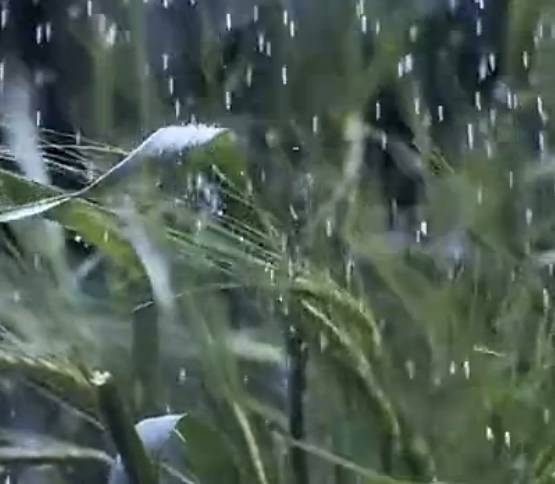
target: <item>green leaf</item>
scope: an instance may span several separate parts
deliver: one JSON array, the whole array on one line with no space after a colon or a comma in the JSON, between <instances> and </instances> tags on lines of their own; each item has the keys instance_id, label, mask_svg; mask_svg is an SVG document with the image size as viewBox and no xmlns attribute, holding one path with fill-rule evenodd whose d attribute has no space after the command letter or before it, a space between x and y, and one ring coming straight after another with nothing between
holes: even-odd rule
<instances>
[{"instance_id":1,"label":"green leaf","mask_svg":"<svg viewBox=\"0 0 555 484\"><path fill-rule=\"evenodd\" d=\"M60 206L48 207L52 209L45 212L45 216L66 228L76 231L88 242L99 248L115 262L125 267L132 273L137 275L142 273L139 262L131 246L119 233L117 221L114 215L96 204L80 199L71 199ZM61 192L51 187L34 182L22 176L0 168L0 185L3 195L14 202L31 208L35 205L42 207L40 200L47 198L51 200L67 200ZM10 209L3 210L4 215L10 212L15 215L14 221L18 219L21 207Z\"/></svg>"},{"instance_id":2,"label":"green leaf","mask_svg":"<svg viewBox=\"0 0 555 484\"><path fill-rule=\"evenodd\" d=\"M236 186L242 186L245 180L246 166L246 157L237 137L232 131L227 131L215 137L211 142L199 145L193 147L188 150L186 166L191 169L195 169L204 168L212 166L217 168L221 174L225 176L227 180Z\"/></svg>"},{"instance_id":3,"label":"green leaf","mask_svg":"<svg viewBox=\"0 0 555 484\"><path fill-rule=\"evenodd\" d=\"M182 441L186 458L190 465L191 472L196 478L200 484L214 484L239 483L239 473L228 447L224 441L222 434L211 426L190 415L186 415L179 422L174 430Z\"/></svg>"}]
</instances>

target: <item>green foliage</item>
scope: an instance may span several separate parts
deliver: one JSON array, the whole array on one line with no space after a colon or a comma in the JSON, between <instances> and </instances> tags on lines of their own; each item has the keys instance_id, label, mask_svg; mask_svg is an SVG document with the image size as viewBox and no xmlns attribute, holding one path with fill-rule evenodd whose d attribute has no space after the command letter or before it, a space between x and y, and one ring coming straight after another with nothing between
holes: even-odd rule
<instances>
[{"instance_id":1,"label":"green foliage","mask_svg":"<svg viewBox=\"0 0 555 484\"><path fill-rule=\"evenodd\" d=\"M181 419L175 431L182 440L184 448L184 457L190 465L191 472L199 482L214 483L220 482L224 474L229 482L238 482L238 473L231 454L223 440L223 436L221 432L209 426L205 423L192 417L187 415Z\"/></svg>"},{"instance_id":2,"label":"green foliage","mask_svg":"<svg viewBox=\"0 0 555 484\"><path fill-rule=\"evenodd\" d=\"M7 300L0 308L2 331L0 367L19 371L89 414L98 412L83 374L98 366L114 371L135 417L174 406L191 412L176 428L195 483L299 483L292 457L297 450L305 458L310 482L387 484L424 482L467 483L550 483L555 472L553 358L554 313L552 300L555 235L551 208L554 200L550 113L555 109L553 39L537 34L538 28L552 25L555 13L549 2L510 1L503 72L499 81L519 103L495 99L481 110L454 90L450 105L452 120L441 125L430 123L437 105L414 109L415 98L424 103L414 78L396 76L399 57L410 52L409 29L422 19L405 5L389 8L389 2L367 1L368 15L380 15L382 35L373 34L373 55L368 58L357 11L330 0L316 14L313 26L299 26L298 40L284 40L279 54L289 61L289 85L267 84L260 102L268 115L267 150L252 147L240 128L181 155L169 171L160 166L138 178L134 187L75 197L36 218L16 211L62 192L0 169L2 213L21 213L11 228L26 226L33 238L47 238L43 217L77 235L98 251L82 257L60 249L68 262L67 278L54 271L54 260L21 237L2 240L0 294ZM386 150L399 168L420 173L427 193L418 206L421 240L393 241L386 222L387 202L364 156L367 139L382 140L380 126L365 125L365 104L385 86L391 87L413 133L418 155L402 137L388 136ZM290 434L287 410L247 384L268 366L285 367L285 342L292 334L299 337L308 354L304 395L305 436L299 440ZM137 126L115 131L110 96L119 89L114 62L121 54L96 45L98 110L96 130L124 146L135 128L156 125L159 115L148 116L157 99L144 79L136 86ZM204 47L206 74L214 91L200 117L218 116L239 128L244 117L225 114L213 65L220 53L210 38ZM224 205L217 215L193 208L196 181L201 175L218 186ZM132 64L144 62L138 14L135 10ZM98 257L102 271L75 281L83 266ZM173 193L152 181L165 176L184 191ZM132 209L124 214L117 200L127 191ZM85 158L99 146L84 142L78 149ZM529 121L537 111L545 118L538 128ZM99 167L115 150L97 153ZM546 139L539 153L528 140ZM522 68L523 51L530 55L529 67ZM297 149L288 149L288 136L298 141ZM423 38L420 47L431 50L432 40ZM451 242L461 248L460 258L453 255Z\"/></svg>"}]
</instances>

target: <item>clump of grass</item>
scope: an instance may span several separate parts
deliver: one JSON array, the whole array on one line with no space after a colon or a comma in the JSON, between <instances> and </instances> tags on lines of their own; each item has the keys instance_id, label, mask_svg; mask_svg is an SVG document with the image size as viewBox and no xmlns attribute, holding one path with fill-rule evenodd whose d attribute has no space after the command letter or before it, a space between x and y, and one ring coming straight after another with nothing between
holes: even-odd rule
<instances>
[{"instance_id":1,"label":"clump of grass","mask_svg":"<svg viewBox=\"0 0 555 484\"><path fill-rule=\"evenodd\" d=\"M38 370L49 372L38 380L80 409L90 404L77 396L90 391L81 375L97 367L115 372L121 393L135 418L174 410L190 412L192 419L179 425L184 451L199 482L270 483L549 482L555 468L553 433L553 226L550 208L554 196L550 144L553 103L551 39L537 33L551 23L554 13L547 3L508 2L504 65L494 94L482 104L454 94L445 108L451 115L441 124L430 120L439 108L422 95L419 73L397 77L399 62L411 53L417 63L436 49L418 11L403 5L390 9L383 1L367 2L365 13L330 0L316 12L314 25L298 25L296 38L276 29L276 67L288 66L288 85L260 85L269 146L263 151L243 133L260 119L217 111L215 98L199 105L199 116L233 124L234 136L216 139L160 161L155 153L135 180L99 195L84 191L75 197L7 170L0 170L3 212L14 214L13 229L25 219L28 234L39 219L16 207L60 194L66 201L40 215L74 234L80 250L67 254L72 279L54 279L51 261L40 259L20 235L3 237L0 320L4 328L0 364L36 380ZM387 223L388 203L375 176L383 152L403 171L419 175L425 194L417 208L417 230L395 244ZM415 140L408 140L367 117L366 102L379 97L385 85L391 88ZM126 152L87 141L70 145L83 159ZM285 378L262 390L255 385L269 369ZM379 18L381 31L369 33L360 26L370 18ZM147 121L149 99L140 100L141 130ZM101 69L109 69L109 55L96 52ZM109 102L104 98L99 119L106 125ZM416 45L406 33L417 27L422 36ZM205 457L213 450L219 457L212 469ZM35 364L55 357L64 365ZM332 60L314 38L333 49ZM137 39L135 57L140 62L141 45Z\"/></svg>"}]
</instances>

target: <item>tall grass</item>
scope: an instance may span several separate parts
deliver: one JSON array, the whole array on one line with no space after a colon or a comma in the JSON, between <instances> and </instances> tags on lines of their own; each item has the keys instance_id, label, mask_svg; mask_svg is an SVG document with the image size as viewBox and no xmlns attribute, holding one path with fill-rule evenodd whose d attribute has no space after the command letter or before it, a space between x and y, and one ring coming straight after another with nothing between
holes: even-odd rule
<instances>
[{"instance_id":1,"label":"tall grass","mask_svg":"<svg viewBox=\"0 0 555 484\"><path fill-rule=\"evenodd\" d=\"M135 418L172 411L189 412L178 428L192 476L200 482L387 484L421 482L476 483L550 483L555 471L553 412L553 300L554 233L551 206L554 199L551 111L555 108L552 24L555 12L549 2L508 1L500 74L489 99L485 90L481 101L457 91L456 76L441 59L419 2L307 2L311 24L291 16L284 26L282 7L264 11L265 29L274 49L259 83L246 87L252 44L245 44L220 85L215 71L222 54L218 36L207 36L203 45L203 66L210 89L177 121L202 120L221 124L235 131L163 160L150 159L112 190L75 197L35 218L17 208L60 193L58 189L7 170L0 170L2 212L16 214L11 236L3 236L0 279L1 367L18 371L65 402L60 413L76 411L104 429L95 386L89 380L94 369L112 371L125 405ZM79 139L66 147L93 165L94 177L149 130L175 122L175 104L165 114L154 84L141 76L145 55L142 1L127 6L132 42L112 48L91 43L98 75L94 79L99 112L82 120L97 137L122 146L115 148ZM401 171L418 175L424 187L413 232L391 233L377 167L386 152ZM75 243L64 252L68 274L62 277L50 252L38 250L31 240L45 236L43 218L71 232ZM415 137L411 141L368 116L386 86ZM431 57L440 82L453 83L444 122L437 119L438 105L428 102L426 72L418 69ZM120 119L112 108L116 94L129 97L136 110ZM15 440L15 454L0 457L5 464L35 463ZM264 149L249 135L264 122ZM117 60L122 57L135 66L126 78ZM64 170L63 160L46 159L46 164ZM141 79L132 92L124 86L137 76ZM226 91L232 94L231 110L225 109ZM7 146L1 155L7 159L15 155ZM415 69L403 71L406 62L415 62ZM457 50L445 42L446 54Z\"/></svg>"}]
</instances>

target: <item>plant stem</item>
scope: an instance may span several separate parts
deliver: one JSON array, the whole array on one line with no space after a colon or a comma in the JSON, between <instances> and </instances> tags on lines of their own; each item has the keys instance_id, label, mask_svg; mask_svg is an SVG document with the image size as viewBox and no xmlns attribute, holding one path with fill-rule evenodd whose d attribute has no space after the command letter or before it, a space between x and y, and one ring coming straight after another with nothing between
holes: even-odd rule
<instances>
[{"instance_id":1,"label":"plant stem","mask_svg":"<svg viewBox=\"0 0 555 484\"><path fill-rule=\"evenodd\" d=\"M287 343L288 347L289 366L288 385L289 412L289 430L293 439L298 440L304 440L305 432L304 405L303 405L306 382L306 374L307 350L306 345L296 329L288 337ZM298 484L304 484L308 482L308 469L304 450L296 446L290 446L290 455L293 474L294 482Z\"/></svg>"},{"instance_id":2,"label":"plant stem","mask_svg":"<svg viewBox=\"0 0 555 484\"><path fill-rule=\"evenodd\" d=\"M116 383L110 374L97 372L93 377L92 382L97 388L99 407L120 456L125 471L133 484L157 484L158 480L155 470L144 448L119 395Z\"/></svg>"}]
</instances>

